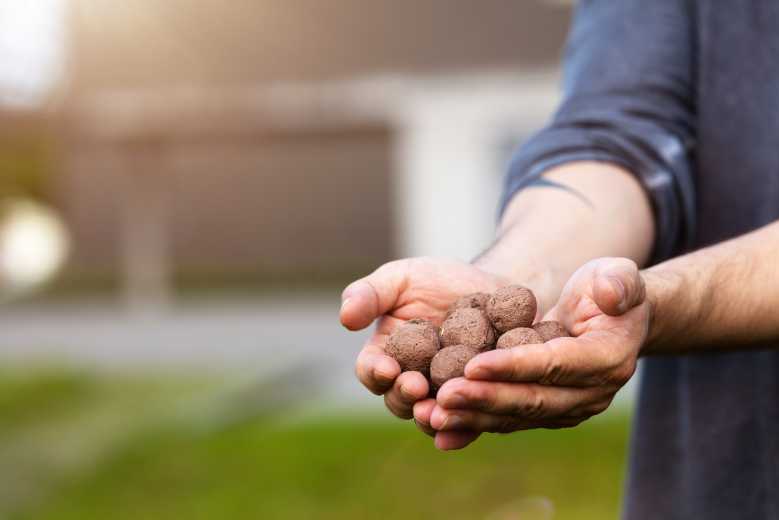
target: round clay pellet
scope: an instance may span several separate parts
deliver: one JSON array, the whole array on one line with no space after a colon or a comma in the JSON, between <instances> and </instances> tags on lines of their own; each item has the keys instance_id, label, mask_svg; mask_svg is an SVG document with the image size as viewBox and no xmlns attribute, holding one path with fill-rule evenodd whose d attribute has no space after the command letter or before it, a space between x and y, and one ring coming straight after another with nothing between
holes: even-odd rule
<instances>
[{"instance_id":1,"label":"round clay pellet","mask_svg":"<svg viewBox=\"0 0 779 520\"><path fill-rule=\"evenodd\" d=\"M522 345L533 344L539 344L544 343L542 336L532 328L523 327L519 327L506 332L498 338L496 348L501 349L511 348Z\"/></svg>"},{"instance_id":2,"label":"round clay pellet","mask_svg":"<svg viewBox=\"0 0 779 520\"><path fill-rule=\"evenodd\" d=\"M487 313L488 317L496 329L502 333L519 327L530 327L534 321L537 308L536 298L530 290L522 286L512 285L501 288L490 297L487 306Z\"/></svg>"},{"instance_id":3,"label":"round clay pellet","mask_svg":"<svg viewBox=\"0 0 779 520\"><path fill-rule=\"evenodd\" d=\"M390 335L384 348L385 352L399 363L402 371L418 371L428 376L431 361L438 351L440 347L437 329L433 324L424 320L415 319L398 326Z\"/></svg>"},{"instance_id":4,"label":"round clay pellet","mask_svg":"<svg viewBox=\"0 0 779 520\"><path fill-rule=\"evenodd\" d=\"M431 363L430 374L432 384L435 389L439 388L447 381L454 378L463 376L465 367L472 358L479 354L479 350L463 345L454 345L442 349L436 354Z\"/></svg>"},{"instance_id":5,"label":"round clay pellet","mask_svg":"<svg viewBox=\"0 0 779 520\"><path fill-rule=\"evenodd\" d=\"M481 350L487 350L493 348L496 338L495 331L484 313L477 308L461 308L453 311L441 326L441 346L446 347L456 345L464 345Z\"/></svg>"},{"instance_id":6,"label":"round clay pellet","mask_svg":"<svg viewBox=\"0 0 779 520\"><path fill-rule=\"evenodd\" d=\"M542 321L533 325L533 329L543 338L544 342L550 341L550 340L562 337L569 337L570 335L560 322L554 321Z\"/></svg>"}]
</instances>

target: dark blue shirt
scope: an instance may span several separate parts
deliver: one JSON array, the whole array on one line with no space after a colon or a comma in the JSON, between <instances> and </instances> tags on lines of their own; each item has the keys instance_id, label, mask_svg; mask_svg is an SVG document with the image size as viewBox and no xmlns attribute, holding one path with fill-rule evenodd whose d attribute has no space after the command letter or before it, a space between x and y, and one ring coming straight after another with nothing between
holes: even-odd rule
<instances>
[{"instance_id":1,"label":"dark blue shirt","mask_svg":"<svg viewBox=\"0 0 779 520\"><path fill-rule=\"evenodd\" d=\"M522 147L514 157L507 180L504 202L552 166L577 160L596 160L620 164L638 177L652 200L657 229L654 262L744 233L779 219L779 1L765 0L581 0L578 6L566 53L563 102L550 124ZM644 360L637 414L633 429L625 512L627 519L779 519L779 353L773 345L756 345L748 351L648 358Z\"/></svg>"}]
</instances>

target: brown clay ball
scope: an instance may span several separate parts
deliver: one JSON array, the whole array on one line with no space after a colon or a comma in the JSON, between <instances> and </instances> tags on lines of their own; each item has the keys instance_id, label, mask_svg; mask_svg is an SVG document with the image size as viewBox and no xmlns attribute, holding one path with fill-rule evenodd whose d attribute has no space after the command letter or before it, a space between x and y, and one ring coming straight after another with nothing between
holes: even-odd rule
<instances>
[{"instance_id":1,"label":"brown clay ball","mask_svg":"<svg viewBox=\"0 0 779 520\"><path fill-rule=\"evenodd\" d=\"M429 321L418 319L413 319L397 327L390 335L385 347L385 352L399 363L402 371L418 371L427 376L429 375L430 364L440 347L437 329Z\"/></svg>"},{"instance_id":2,"label":"brown clay ball","mask_svg":"<svg viewBox=\"0 0 779 520\"><path fill-rule=\"evenodd\" d=\"M523 345L544 343L542 336L532 328L520 327L511 330L501 335L497 342L497 349L505 349Z\"/></svg>"},{"instance_id":3,"label":"brown clay ball","mask_svg":"<svg viewBox=\"0 0 779 520\"><path fill-rule=\"evenodd\" d=\"M494 327L500 332L504 332L521 327L530 327L534 320L537 309L536 299L532 291L522 286L512 285L501 288L490 297L487 307L487 314Z\"/></svg>"},{"instance_id":4,"label":"brown clay ball","mask_svg":"<svg viewBox=\"0 0 779 520\"><path fill-rule=\"evenodd\" d=\"M533 325L533 329L543 338L544 342L550 341L550 340L562 337L569 337L569 334L562 324L556 321L543 321Z\"/></svg>"},{"instance_id":5,"label":"brown clay ball","mask_svg":"<svg viewBox=\"0 0 779 520\"><path fill-rule=\"evenodd\" d=\"M451 314L454 310L462 308L476 308L486 313L486 307L490 296L487 293L477 292L460 297L449 309L447 313L447 316Z\"/></svg>"},{"instance_id":6,"label":"brown clay ball","mask_svg":"<svg viewBox=\"0 0 779 520\"><path fill-rule=\"evenodd\" d=\"M441 327L441 346L446 347L457 345L465 345L482 351L490 349L495 345L496 334L492 326L484 313L477 308L461 308L453 311L451 315L445 320Z\"/></svg>"},{"instance_id":7,"label":"brown clay ball","mask_svg":"<svg viewBox=\"0 0 779 520\"><path fill-rule=\"evenodd\" d=\"M435 389L439 388L447 381L454 378L463 376L465 367L470 360L480 353L479 350L463 345L455 345L444 348L437 353L431 362L430 373L431 381Z\"/></svg>"}]
</instances>

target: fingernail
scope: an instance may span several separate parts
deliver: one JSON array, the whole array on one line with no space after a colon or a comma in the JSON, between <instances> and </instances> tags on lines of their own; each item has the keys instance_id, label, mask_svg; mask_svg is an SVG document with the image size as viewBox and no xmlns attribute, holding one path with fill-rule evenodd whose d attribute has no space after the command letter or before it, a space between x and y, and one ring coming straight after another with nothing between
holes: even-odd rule
<instances>
[{"instance_id":1,"label":"fingernail","mask_svg":"<svg viewBox=\"0 0 779 520\"><path fill-rule=\"evenodd\" d=\"M625 304L626 290L624 285L621 280L615 277L610 277L609 281L615 291L618 295L618 308L622 309Z\"/></svg>"},{"instance_id":2,"label":"fingernail","mask_svg":"<svg viewBox=\"0 0 779 520\"><path fill-rule=\"evenodd\" d=\"M446 414L443 410L438 407L435 407L430 416L430 426L435 429L438 430L442 429L446 422Z\"/></svg>"},{"instance_id":3,"label":"fingernail","mask_svg":"<svg viewBox=\"0 0 779 520\"><path fill-rule=\"evenodd\" d=\"M346 298L342 303L340 310L342 313L349 302L351 298Z\"/></svg>"},{"instance_id":4,"label":"fingernail","mask_svg":"<svg viewBox=\"0 0 779 520\"><path fill-rule=\"evenodd\" d=\"M405 386L401 385L400 388L400 392L403 398L408 401L412 401L416 399L416 398Z\"/></svg>"},{"instance_id":5,"label":"fingernail","mask_svg":"<svg viewBox=\"0 0 779 520\"><path fill-rule=\"evenodd\" d=\"M392 380L394 375L393 369L385 363L379 363L379 365L374 368L374 376L378 379L382 379L386 381Z\"/></svg>"},{"instance_id":6,"label":"fingernail","mask_svg":"<svg viewBox=\"0 0 779 520\"><path fill-rule=\"evenodd\" d=\"M449 414L451 415L447 415L442 424L440 430L451 430L458 429L462 427L464 423L463 419L457 415Z\"/></svg>"}]
</instances>

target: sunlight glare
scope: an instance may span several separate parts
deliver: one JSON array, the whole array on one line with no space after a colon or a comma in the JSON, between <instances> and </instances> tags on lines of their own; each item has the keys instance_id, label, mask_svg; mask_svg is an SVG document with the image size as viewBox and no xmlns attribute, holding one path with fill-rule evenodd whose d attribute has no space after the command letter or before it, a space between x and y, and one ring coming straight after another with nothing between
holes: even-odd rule
<instances>
[{"instance_id":1,"label":"sunlight glare","mask_svg":"<svg viewBox=\"0 0 779 520\"><path fill-rule=\"evenodd\" d=\"M3 206L2 217L0 221L0 284L5 291L14 292L27 291L43 284L51 279L63 265L68 251L68 237L67 232L60 218L51 210L41 204L26 200L16 200Z\"/></svg>"}]
</instances>

